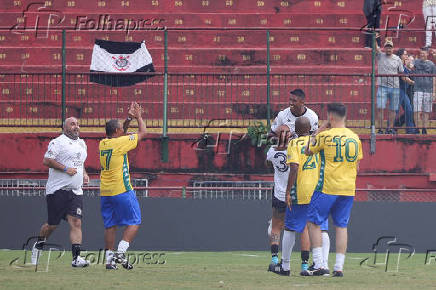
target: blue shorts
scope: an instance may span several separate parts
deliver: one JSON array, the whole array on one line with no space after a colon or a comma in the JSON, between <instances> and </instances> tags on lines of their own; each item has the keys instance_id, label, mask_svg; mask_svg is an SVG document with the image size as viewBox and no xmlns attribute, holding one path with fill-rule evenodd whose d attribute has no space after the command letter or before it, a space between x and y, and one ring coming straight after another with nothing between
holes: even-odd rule
<instances>
[{"instance_id":1,"label":"blue shorts","mask_svg":"<svg viewBox=\"0 0 436 290\"><path fill-rule=\"evenodd\" d=\"M306 225L308 221L309 204L305 204L299 205L291 205L291 211L288 206L286 209L285 222L285 226L288 230L295 231L300 233L303 232ZM328 231L328 218L321 225L321 231Z\"/></svg>"},{"instance_id":2,"label":"blue shorts","mask_svg":"<svg viewBox=\"0 0 436 290\"><path fill-rule=\"evenodd\" d=\"M137 225L141 224L141 213L138 201L134 190L131 190L118 195L112 196L101 196L101 212L105 228L109 228L113 226Z\"/></svg>"},{"instance_id":3,"label":"blue shorts","mask_svg":"<svg viewBox=\"0 0 436 290\"><path fill-rule=\"evenodd\" d=\"M338 227L347 227L350 217L352 207L354 199L354 196L329 195L318 191L314 191L309 207L308 214L309 221L315 224L320 225L328 219L329 214L331 214L334 224Z\"/></svg>"}]
</instances>

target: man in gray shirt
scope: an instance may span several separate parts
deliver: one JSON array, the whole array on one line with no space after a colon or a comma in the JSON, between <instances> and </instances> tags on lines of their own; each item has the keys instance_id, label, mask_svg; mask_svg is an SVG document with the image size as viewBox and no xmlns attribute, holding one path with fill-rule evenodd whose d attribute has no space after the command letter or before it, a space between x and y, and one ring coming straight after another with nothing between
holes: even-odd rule
<instances>
[{"instance_id":1,"label":"man in gray shirt","mask_svg":"<svg viewBox=\"0 0 436 290\"><path fill-rule=\"evenodd\" d=\"M429 122L429 118L432 111L432 102L435 101L436 91L436 79L430 76L428 77L423 77L415 76L415 82L413 104L416 124L418 128L422 126L422 134L427 134L427 127ZM419 59L415 60L414 64L415 68L414 74L428 75L432 74L436 74L436 67L434 63L428 59L428 50L425 48L421 48Z\"/></svg>"},{"instance_id":2,"label":"man in gray shirt","mask_svg":"<svg viewBox=\"0 0 436 290\"><path fill-rule=\"evenodd\" d=\"M388 99L389 99L388 125L385 132L387 134L395 134L396 130L389 127L393 127L396 113L399 107L400 92L399 85L399 77L395 76L378 77L377 106L377 114L379 118L379 134L383 134L383 120L384 118L383 113L386 108ZM379 74L393 75L405 72L401 59L397 55L393 54L393 44L391 40L386 40L383 53L379 47L377 47L378 73Z\"/></svg>"}]
</instances>

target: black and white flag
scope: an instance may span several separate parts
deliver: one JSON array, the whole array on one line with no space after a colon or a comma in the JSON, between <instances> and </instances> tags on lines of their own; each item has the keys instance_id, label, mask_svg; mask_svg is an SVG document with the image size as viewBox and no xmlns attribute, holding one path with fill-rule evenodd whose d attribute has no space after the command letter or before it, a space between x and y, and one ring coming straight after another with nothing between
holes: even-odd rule
<instances>
[{"instance_id":1,"label":"black and white flag","mask_svg":"<svg viewBox=\"0 0 436 290\"><path fill-rule=\"evenodd\" d=\"M153 76L153 74L131 74L137 72L155 72L152 62L152 58L146 47L145 42L116 42L96 39L93 50L90 71L93 72L104 72L110 74L90 74L90 81L93 82L115 87L130 86L143 81Z\"/></svg>"}]
</instances>

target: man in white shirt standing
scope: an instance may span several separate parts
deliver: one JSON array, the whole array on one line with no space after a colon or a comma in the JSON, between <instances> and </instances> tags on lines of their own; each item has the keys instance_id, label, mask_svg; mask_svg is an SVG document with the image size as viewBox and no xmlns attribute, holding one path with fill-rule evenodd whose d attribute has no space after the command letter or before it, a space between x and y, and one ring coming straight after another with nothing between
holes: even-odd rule
<instances>
[{"instance_id":1,"label":"man in white shirt standing","mask_svg":"<svg viewBox=\"0 0 436 290\"><path fill-rule=\"evenodd\" d=\"M80 256L80 251L82 240L82 234L81 225L83 197L82 185L89 182L89 177L86 172L84 167L84 163L87 157L87 147L84 141L79 138L80 127L77 118L71 117L65 120L62 134L50 142L47 151L44 156L43 164L49 168L49 175L46 187L46 194L48 218L47 222L42 225L39 235L38 240L33 247L31 260L32 264L36 265L46 240L57 227L62 219L68 221L70 228L70 236L72 247L72 267L85 267L90 264Z\"/></svg>"}]
</instances>

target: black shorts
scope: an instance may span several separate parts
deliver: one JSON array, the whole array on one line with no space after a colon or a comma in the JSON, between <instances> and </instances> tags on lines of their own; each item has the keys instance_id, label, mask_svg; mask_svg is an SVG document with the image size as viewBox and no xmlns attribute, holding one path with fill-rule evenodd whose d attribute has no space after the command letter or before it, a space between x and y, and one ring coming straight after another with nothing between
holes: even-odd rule
<instances>
[{"instance_id":1,"label":"black shorts","mask_svg":"<svg viewBox=\"0 0 436 290\"><path fill-rule=\"evenodd\" d=\"M276 208L279 213L285 213L287 205L286 202L284 202L275 197L273 193L272 202L272 208Z\"/></svg>"},{"instance_id":2,"label":"black shorts","mask_svg":"<svg viewBox=\"0 0 436 290\"><path fill-rule=\"evenodd\" d=\"M74 194L71 190L58 190L51 194L46 196L47 203L48 219L47 221L49 225L59 225L61 219L66 220L66 215L70 215L78 218L82 218L83 196Z\"/></svg>"}]
</instances>

